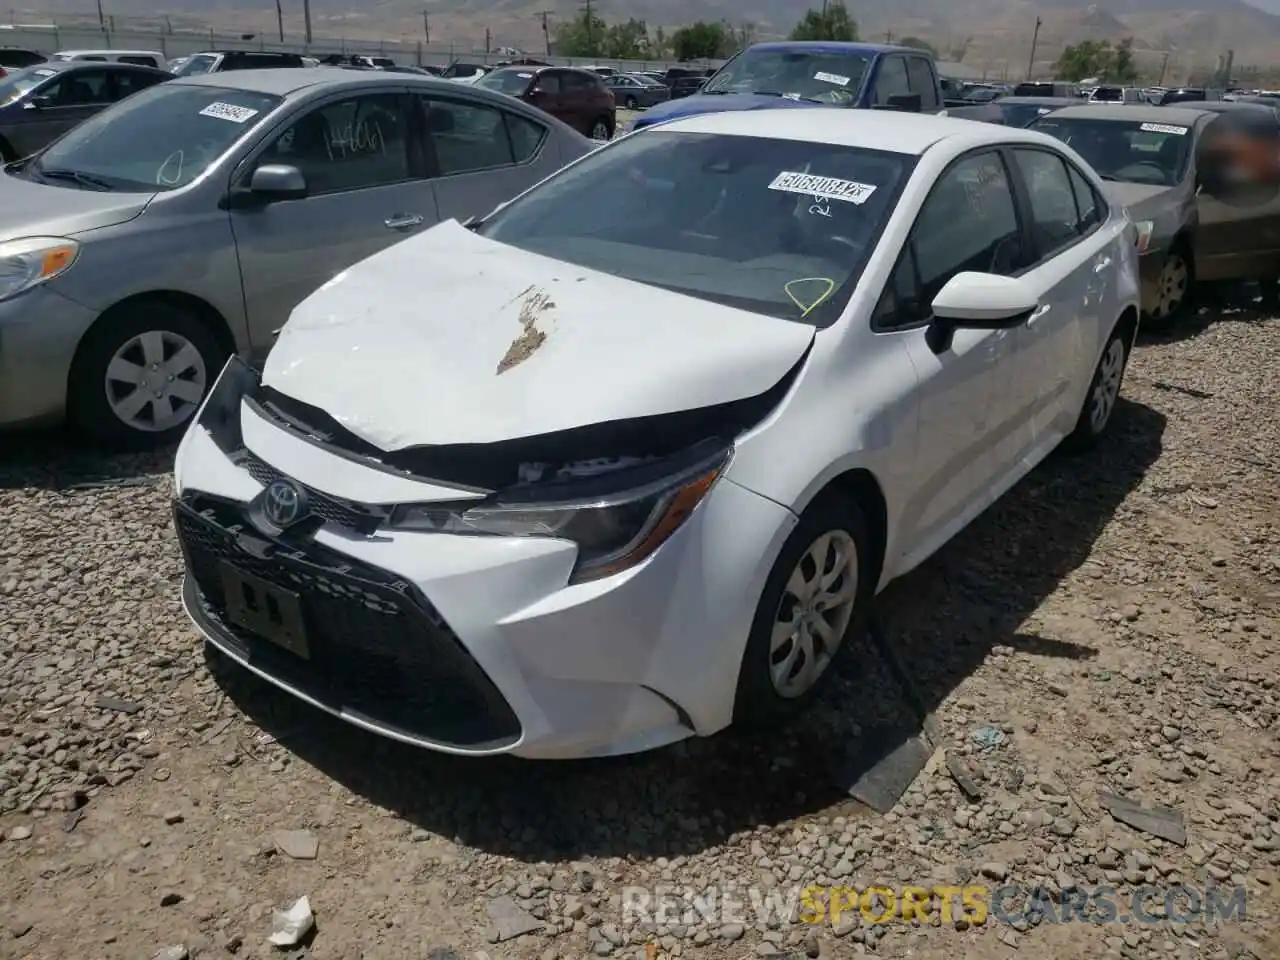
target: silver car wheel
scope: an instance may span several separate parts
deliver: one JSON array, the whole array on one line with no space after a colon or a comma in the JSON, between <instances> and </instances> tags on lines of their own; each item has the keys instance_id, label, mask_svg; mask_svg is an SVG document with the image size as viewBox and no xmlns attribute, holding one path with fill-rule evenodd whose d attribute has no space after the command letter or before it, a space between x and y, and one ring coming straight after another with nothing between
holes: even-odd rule
<instances>
[{"instance_id":1,"label":"silver car wheel","mask_svg":"<svg viewBox=\"0 0 1280 960\"><path fill-rule=\"evenodd\" d=\"M1157 300L1151 315L1153 319L1162 320L1171 316L1178 310L1186 296L1190 277L1190 273L1187 261L1180 253L1172 253L1164 264L1157 279Z\"/></svg>"},{"instance_id":2,"label":"silver car wheel","mask_svg":"<svg viewBox=\"0 0 1280 960\"><path fill-rule=\"evenodd\" d=\"M773 686L778 695L786 699L798 698L810 690L830 665L847 630L857 599L859 574L857 548L852 536L843 530L832 530L818 537L801 556L786 585L775 618L770 643L769 671Z\"/></svg>"},{"instance_id":3,"label":"silver car wheel","mask_svg":"<svg viewBox=\"0 0 1280 960\"><path fill-rule=\"evenodd\" d=\"M185 338L171 331L151 330L131 338L113 355L108 365L104 385L110 410L124 423L132 429L148 433L158 433L179 425L194 414L204 395L209 379L204 358L197 347Z\"/></svg>"},{"instance_id":4,"label":"silver car wheel","mask_svg":"<svg viewBox=\"0 0 1280 960\"><path fill-rule=\"evenodd\" d=\"M1110 343L1100 362L1091 399L1090 425L1094 433L1101 433L1106 426L1113 411L1119 395L1126 357L1126 349L1122 338L1116 337Z\"/></svg>"},{"instance_id":5,"label":"silver car wheel","mask_svg":"<svg viewBox=\"0 0 1280 960\"><path fill-rule=\"evenodd\" d=\"M602 120L598 120L593 126L591 132L591 139L599 141L608 141L610 138L608 124Z\"/></svg>"}]
</instances>

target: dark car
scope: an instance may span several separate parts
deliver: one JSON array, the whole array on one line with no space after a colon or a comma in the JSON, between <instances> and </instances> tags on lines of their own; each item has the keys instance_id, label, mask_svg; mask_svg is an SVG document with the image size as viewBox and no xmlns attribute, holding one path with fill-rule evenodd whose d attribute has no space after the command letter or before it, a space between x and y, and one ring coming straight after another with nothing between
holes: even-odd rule
<instances>
[{"instance_id":1,"label":"dark car","mask_svg":"<svg viewBox=\"0 0 1280 960\"><path fill-rule=\"evenodd\" d=\"M678 99L688 97L698 93L706 83L708 78L701 75L685 75L672 78L667 84L671 99Z\"/></svg>"},{"instance_id":2,"label":"dark car","mask_svg":"<svg viewBox=\"0 0 1280 960\"><path fill-rule=\"evenodd\" d=\"M965 85L961 90L959 98L969 105L985 104L1012 94L1012 90L1009 86L1001 84L979 83L971 83Z\"/></svg>"},{"instance_id":3,"label":"dark car","mask_svg":"<svg viewBox=\"0 0 1280 960\"><path fill-rule=\"evenodd\" d=\"M0 47L0 78L5 77L10 72L44 62L46 57L30 49L11 47Z\"/></svg>"},{"instance_id":4,"label":"dark car","mask_svg":"<svg viewBox=\"0 0 1280 960\"><path fill-rule=\"evenodd\" d=\"M458 80L471 78L481 74L485 74L488 68L480 65L456 61L451 63L440 72L439 76L446 79Z\"/></svg>"},{"instance_id":5,"label":"dark car","mask_svg":"<svg viewBox=\"0 0 1280 960\"><path fill-rule=\"evenodd\" d=\"M238 70L250 70L284 68L301 68L307 65L299 54L258 51L243 51L225 50L223 51L210 51L194 54L173 73L177 76L193 76L202 74Z\"/></svg>"},{"instance_id":6,"label":"dark car","mask_svg":"<svg viewBox=\"0 0 1280 960\"><path fill-rule=\"evenodd\" d=\"M604 79L605 85L613 94L617 104L629 110L646 109L670 98L670 90L663 84L642 76L627 74L617 74Z\"/></svg>"},{"instance_id":7,"label":"dark car","mask_svg":"<svg viewBox=\"0 0 1280 960\"><path fill-rule=\"evenodd\" d=\"M168 71L131 64L74 61L42 64L11 72L0 83L0 159L7 162L32 154L94 114L134 93L174 78Z\"/></svg>"},{"instance_id":8,"label":"dark car","mask_svg":"<svg viewBox=\"0 0 1280 960\"><path fill-rule=\"evenodd\" d=\"M477 86L516 97L544 111L596 140L610 140L616 128L616 100L600 76L587 70L558 67L535 68L510 67L491 71L475 82Z\"/></svg>"},{"instance_id":9,"label":"dark car","mask_svg":"<svg viewBox=\"0 0 1280 960\"><path fill-rule=\"evenodd\" d=\"M1080 105L1080 99L1073 97L1003 97L988 103L963 107L947 108L943 113L954 118L975 120L1015 127L1025 127L1042 117L1062 108Z\"/></svg>"},{"instance_id":10,"label":"dark car","mask_svg":"<svg viewBox=\"0 0 1280 960\"><path fill-rule=\"evenodd\" d=\"M1017 84L1013 89L1010 95L1021 97L1055 97L1080 99L1083 95L1080 86L1073 82L1054 80L1047 81L1027 81Z\"/></svg>"},{"instance_id":11,"label":"dark car","mask_svg":"<svg viewBox=\"0 0 1280 960\"><path fill-rule=\"evenodd\" d=\"M1170 107L1134 105L1080 105L1059 110L1034 122L1030 128L1061 139L1084 158L1106 182L1108 198L1126 207L1137 227L1143 312L1149 325L1166 325L1179 316L1195 284L1206 281L1275 280L1280 274L1280 202L1276 202L1276 144L1280 142L1280 114L1269 108L1240 105L1234 109L1199 109L1200 104ZM1262 183L1259 196L1249 199L1227 182L1222 172L1260 162L1270 162L1261 176L1243 169L1244 179ZM1215 149L1229 154L1224 163L1211 156Z\"/></svg>"},{"instance_id":12,"label":"dark car","mask_svg":"<svg viewBox=\"0 0 1280 960\"><path fill-rule=\"evenodd\" d=\"M1182 103L1210 101L1221 101L1223 94L1221 90L1202 88L1180 87L1163 91L1158 100L1158 105L1165 106Z\"/></svg>"}]
</instances>

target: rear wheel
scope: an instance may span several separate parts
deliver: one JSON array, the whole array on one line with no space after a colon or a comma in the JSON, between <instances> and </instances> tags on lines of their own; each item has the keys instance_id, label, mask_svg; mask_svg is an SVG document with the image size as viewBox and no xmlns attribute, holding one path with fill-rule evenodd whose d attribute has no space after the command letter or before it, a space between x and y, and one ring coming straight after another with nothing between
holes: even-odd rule
<instances>
[{"instance_id":1,"label":"rear wheel","mask_svg":"<svg viewBox=\"0 0 1280 960\"><path fill-rule=\"evenodd\" d=\"M625 109L631 110L635 111L638 107L638 102L634 96L628 96L625 101L624 105Z\"/></svg>"},{"instance_id":2,"label":"rear wheel","mask_svg":"<svg viewBox=\"0 0 1280 960\"><path fill-rule=\"evenodd\" d=\"M137 450L163 446L177 441L201 404L228 355L206 323L188 311L166 303L146 302L121 307L100 319L82 341L72 365L68 387L68 416L73 425L95 442L112 449Z\"/></svg>"}]
</instances>

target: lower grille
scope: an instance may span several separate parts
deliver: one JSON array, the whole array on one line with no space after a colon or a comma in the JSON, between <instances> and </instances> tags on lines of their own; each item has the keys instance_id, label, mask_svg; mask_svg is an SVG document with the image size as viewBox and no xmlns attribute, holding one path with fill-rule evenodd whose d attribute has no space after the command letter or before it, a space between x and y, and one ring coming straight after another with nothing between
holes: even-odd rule
<instances>
[{"instance_id":1,"label":"lower grille","mask_svg":"<svg viewBox=\"0 0 1280 960\"><path fill-rule=\"evenodd\" d=\"M491 750L517 742L521 731L519 721L503 697L431 604L411 584L311 542L296 545L265 540L246 523L242 507L213 497L175 502L174 517L197 607L192 614L203 615L204 626L260 670L327 706L404 735L462 749ZM229 621L222 577L222 563L300 596L310 656L305 659Z\"/></svg>"}]
</instances>

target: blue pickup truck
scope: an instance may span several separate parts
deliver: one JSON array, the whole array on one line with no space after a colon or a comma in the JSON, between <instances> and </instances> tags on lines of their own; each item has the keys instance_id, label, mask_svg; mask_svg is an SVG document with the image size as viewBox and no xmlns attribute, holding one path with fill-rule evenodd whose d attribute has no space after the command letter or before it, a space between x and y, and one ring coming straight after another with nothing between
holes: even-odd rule
<instances>
[{"instance_id":1,"label":"blue pickup truck","mask_svg":"<svg viewBox=\"0 0 1280 960\"><path fill-rule=\"evenodd\" d=\"M633 130L692 115L733 110L773 109L819 105L934 113L943 108L943 96L934 60L927 52L914 48L880 44L819 41L783 41L753 44L733 57L694 95L655 106L641 114L629 129Z\"/></svg>"}]
</instances>

